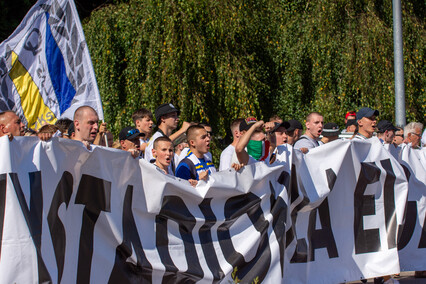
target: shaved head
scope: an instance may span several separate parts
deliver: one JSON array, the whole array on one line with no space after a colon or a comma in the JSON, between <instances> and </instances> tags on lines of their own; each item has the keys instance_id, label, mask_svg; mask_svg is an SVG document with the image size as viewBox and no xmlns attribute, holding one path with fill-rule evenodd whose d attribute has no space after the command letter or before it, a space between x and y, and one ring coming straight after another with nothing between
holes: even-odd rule
<instances>
[{"instance_id":1,"label":"shaved head","mask_svg":"<svg viewBox=\"0 0 426 284\"><path fill-rule=\"evenodd\" d=\"M9 110L2 112L0 114L0 137L9 133L13 135L14 136L23 136L24 134L24 127L25 127L18 115L17 116L15 112Z\"/></svg>"},{"instance_id":2,"label":"shaved head","mask_svg":"<svg viewBox=\"0 0 426 284\"><path fill-rule=\"evenodd\" d=\"M76 140L83 141L87 141L92 144L96 137L98 129L98 122L99 118L96 112L92 107L88 106L82 106L77 109L74 114L75 137L73 138Z\"/></svg>"}]
</instances>

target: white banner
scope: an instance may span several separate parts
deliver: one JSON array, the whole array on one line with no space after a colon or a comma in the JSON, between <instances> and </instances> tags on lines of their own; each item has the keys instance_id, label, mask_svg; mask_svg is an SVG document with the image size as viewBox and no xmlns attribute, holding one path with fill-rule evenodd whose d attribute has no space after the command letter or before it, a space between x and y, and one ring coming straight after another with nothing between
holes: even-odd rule
<instances>
[{"instance_id":1,"label":"white banner","mask_svg":"<svg viewBox=\"0 0 426 284\"><path fill-rule=\"evenodd\" d=\"M3 136L0 140L0 276L0 283L29 283L50 281L54 283L153 283L172 282L231 283L239 279L243 284L257 281L266 283L335 283L399 272L400 264L396 247L398 228L402 221L407 195L407 183L403 169L384 149L378 141L345 141L324 145L303 156L282 145L278 152L278 162L271 166L260 163L246 167L240 172L229 170L212 174L207 183L201 181L195 189L188 182L164 174L144 160L135 160L127 152L99 147L90 152L79 142L55 138L48 142L41 142L35 137L18 137L10 142ZM425 253L419 255L420 262L426 270Z\"/></svg>"},{"instance_id":2,"label":"white banner","mask_svg":"<svg viewBox=\"0 0 426 284\"><path fill-rule=\"evenodd\" d=\"M103 120L103 114L99 91L97 85L90 57L79 18L73 0L39 0L31 9L18 27L10 37L0 44L0 85L1 89L0 104L0 111L9 110L14 110L28 127L37 129L45 123L54 123L57 118L64 117L72 119L76 108L83 105L90 105L97 111L99 118Z\"/></svg>"},{"instance_id":3,"label":"white banner","mask_svg":"<svg viewBox=\"0 0 426 284\"><path fill-rule=\"evenodd\" d=\"M405 222L403 228L400 233L399 241L398 245L400 258L401 270L408 271L425 271L426 239L426 165L422 151L424 150L413 149L407 145L404 145L400 152L399 160L405 171L409 184L409 191L405 215Z\"/></svg>"}]
</instances>

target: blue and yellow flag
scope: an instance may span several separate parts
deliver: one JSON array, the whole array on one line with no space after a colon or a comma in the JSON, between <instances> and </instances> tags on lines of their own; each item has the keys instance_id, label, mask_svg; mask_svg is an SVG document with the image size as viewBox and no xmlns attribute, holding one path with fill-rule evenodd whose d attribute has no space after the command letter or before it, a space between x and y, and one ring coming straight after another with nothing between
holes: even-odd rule
<instances>
[{"instance_id":1,"label":"blue and yellow flag","mask_svg":"<svg viewBox=\"0 0 426 284\"><path fill-rule=\"evenodd\" d=\"M0 44L0 111L13 110L19 115L29 128L37 129L47 123L53 123L59 118L66 117L72 119L75 109L83 105L91 106L98 112L99 118L103 119L102 105L90 57L79 18L73 0L40 0L33 6L19 26L9 38Z\"/></svg>"}]
</instances>

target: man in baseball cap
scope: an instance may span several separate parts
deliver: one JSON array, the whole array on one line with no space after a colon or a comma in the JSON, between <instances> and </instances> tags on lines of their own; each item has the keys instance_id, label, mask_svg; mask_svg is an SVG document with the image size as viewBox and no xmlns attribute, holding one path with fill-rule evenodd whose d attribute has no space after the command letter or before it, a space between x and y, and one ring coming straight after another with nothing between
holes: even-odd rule
<instances>
[{"instance_id":1,"label":"man in baseball cap","mask_svg":"<svg viewBox=\"0 0 426 284\"><path fill-rule=\"evenodd\" d=\"M286 129L287 137L287 144L292 145L299 139L302 134L303 128L302 124L297 120L292 119L288 121L289 125L290 126Z\"/></svg>"},{"instance_id":2,"label":"man in baseball cap","mask_svg":"<svg viewBox=\"0 0 426 284\"><path fill-rule=\"evenodd\" d=\"M358 125L358 132L355 136L354 138L359 139L365 140L370 138L372 137L375 130L376 125L377 121L376 118L379 114L379 110L374 110L368 107L362 107L356 114L356 118Z\"/></svg>"},{"instance_id":3,"label":"man in baseball cap","mask_svg":"<svg viewBox=\"0 0 426 284\"><path fill-rule=\"evenodd\" d=\"M135 128L131 127L125 127L120 131L119 136L120 143L121 147L122 150L130 152L133 157L135 158L139 156L140 154L140 138L145 136L145 134L139 132L139 130Z\"/></svg>"},{"instance_id":4,"label":"man in baseball cap","mask_svg":"<svg viewBox=\"0 0 426 284\"><path fill-rule=\"evenodd\" d=\"M378 122L377 127L377 136L383 144L389 144L393 143L393 140L395 136L396 131L398 131L398 127L397 129L390 121L386 120L382 120Z\"/></svg>"}]
</instances>

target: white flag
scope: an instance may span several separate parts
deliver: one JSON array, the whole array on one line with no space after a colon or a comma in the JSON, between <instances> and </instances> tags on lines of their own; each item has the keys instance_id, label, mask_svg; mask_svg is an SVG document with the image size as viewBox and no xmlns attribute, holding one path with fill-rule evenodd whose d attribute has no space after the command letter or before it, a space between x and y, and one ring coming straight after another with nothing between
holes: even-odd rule
<instances>
[{"instance_id":1,"label":"white flag","mask_svg":"<svg viewBox=\"0 0 426 284\"><path fill-rule=\"evenodd\" d=\"M72 119L76 108L83 105L91 106L97 111L99 118L103 120L103 113L101 101L90 57L80 21L73 0L40 0L33 6L19 26L9 38L0 44L0 111L9 110L14 110L28 127L37 129L45 123L53 123L59 118L66 117Z\"/></svg>"}]
</instances>

